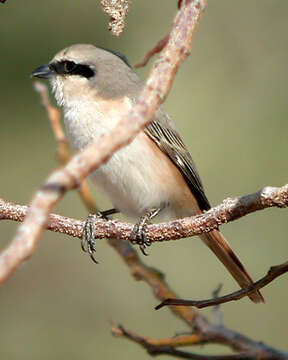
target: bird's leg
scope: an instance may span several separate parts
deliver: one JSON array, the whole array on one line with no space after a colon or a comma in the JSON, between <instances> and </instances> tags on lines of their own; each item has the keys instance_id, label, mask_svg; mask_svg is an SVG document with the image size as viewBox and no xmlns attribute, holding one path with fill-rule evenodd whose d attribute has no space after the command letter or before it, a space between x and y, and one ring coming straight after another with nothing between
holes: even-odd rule
<instances>
[{"instance_id":1,"label":"bird's leg","mask_svg":"<svg viewBox=\"0 0 288 360\"><path fill-rule=\"evenodd\" d=\"M95 257L94 256L94 252L96 252L95 243L95 223L97 219L103 219L108 220L108 216L120 212L116 209L114 208L105 211L101 211L96 213L97 214L89 214L84 226L82 234L81 247L84 252L88 252L92 260L96 263L98 263Z\"/></svg>"},{"instance_id":2,"label":"bird's leg","mask_svg":"<svg viewBox=\"0 0 288 360\"><path fill-rule=\"evenodd\" d=\"M133 244L135 244L139 245L140 249L143 254L147 256L148 255L145 251L146 247L151 245L151 242L147 239L145 234L147 225L148 225L155 216L157 216L161 209L162 208L158 208L156 209L151 209L144 214L135 225L129 237L129 241Z\"/></svg>"}]
</instances>

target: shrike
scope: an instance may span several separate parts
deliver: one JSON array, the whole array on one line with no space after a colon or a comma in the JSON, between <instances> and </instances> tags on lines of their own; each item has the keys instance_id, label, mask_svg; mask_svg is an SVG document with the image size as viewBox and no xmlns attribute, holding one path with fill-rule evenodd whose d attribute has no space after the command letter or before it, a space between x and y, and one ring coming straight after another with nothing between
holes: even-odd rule
<instances>
[{"instance_id":1,"label":"shrike","mask_svg":"<svg viewBox=\"0 0 288 360\"><path fill-rule=\"evenodd\" d=\"M159 108L153 120L131 143L114 154L108 162L91 174L91 181L108 196L115 208L108 213L119 212L131 218L139 220L132 233L131 239L140 245L143 252L148 243L145 237L145 228L147 221L158 215L162 221L196 215L209 209L210 205L203 188L199 175L188 151L167 113ZM98 141L102 135L108 133L131 108L143 86L139 78L129 65L125 57L119 53L85 44L77 44L60 51L49 63L39 67L32 72L32 76L49 79L58 105L63 107L65 125L68 138L75 150L80 151L90 144ZM214 230L209 233L204 233L199 236L224 265L241 287L248 287L253 281L242 264L218 230ZM264 302L261 292L257 291L250 295L250 299L255 302ZM88 242L88 248L91 254L95 245Z\"/></svg>"}]
</instances>

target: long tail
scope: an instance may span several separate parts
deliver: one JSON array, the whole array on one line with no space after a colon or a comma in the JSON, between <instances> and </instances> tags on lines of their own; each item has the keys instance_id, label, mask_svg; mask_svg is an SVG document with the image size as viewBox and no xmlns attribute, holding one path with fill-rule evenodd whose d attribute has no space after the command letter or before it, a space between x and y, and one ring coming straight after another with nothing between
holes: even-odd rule
<instances>
[{"instance_id":1,"label":"long tail","mask_svg":"<svg viewBox=\"0 0 288 360\"><path fill-rule=\"evenodd\" d=\"M253 283L252 279L245 269L241 262L234 252L233 252L228 243L222 235L218 230L214 230L209 233L201 234L200 237L201 239L213 252L223 264L240 286L242 288L246 287ZM256 291L248 297L255 303L264 302L264 299L260 292L261 291Z\"/></svg>"}]
</instances>

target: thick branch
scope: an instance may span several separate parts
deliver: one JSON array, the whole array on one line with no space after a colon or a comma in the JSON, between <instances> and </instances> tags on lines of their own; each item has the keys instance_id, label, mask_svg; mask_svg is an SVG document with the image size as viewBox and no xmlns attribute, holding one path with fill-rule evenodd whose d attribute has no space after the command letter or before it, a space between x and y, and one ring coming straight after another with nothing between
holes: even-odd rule
<instances>
[{"instance_id":1,"label":"thick branch","mask_svg":"<svg viewBox=\"0 0 288 360\"><path fill-rule=\"evenodd\" d=\"M176 15L168 43L156 62L148 79L133 109L112 129L110 133L102 137L100 142L90 146L76 156L61 170L54 172L36 194L31 203L31 207L23 223L19 228L12 242L2 253L0 259L0 284L16 269L19 264L30 256L35 248L39 237L48 220L49 212L68 190L78 187L84 178L103 163L107 162L114 152L131 142L136 135L151 121L160 103L164 101L171 87L172 82L179 65L188 54L191 46L191 41L199 20L202 8L199 0L186 0Z\"/></svg>"},{"instance_id":2,"label":"thick branch","mask_svg":"<svg viewBox=\"0 0 288 360\"><path fill-rule=\"evenodd\" d=\"M147 238L151 243L175 240L198 235L204 232L208 232L219 227L221 225L233 221L253 212L267 208L274 207L282 208L288 206L288 183L282 187L278 188L272 187L267 187L254 193L240 197L226 199L221 204L205 213L197 216L187 218L179 219L165 223L148 225L146 233ZM133 228L133 224L111 220L105 221L99 218L95 223L95 237L98 239L108 238L106 239L116 238L120 240L124 240L128 238ZM53 231L59 232L76 237L81 238L84 222L56 215L51 215L48 228ZM22 221L28 212L28 207L13 204L0 198L0 219L7 219L15 221Z\"/></svg>"}]
</instances>

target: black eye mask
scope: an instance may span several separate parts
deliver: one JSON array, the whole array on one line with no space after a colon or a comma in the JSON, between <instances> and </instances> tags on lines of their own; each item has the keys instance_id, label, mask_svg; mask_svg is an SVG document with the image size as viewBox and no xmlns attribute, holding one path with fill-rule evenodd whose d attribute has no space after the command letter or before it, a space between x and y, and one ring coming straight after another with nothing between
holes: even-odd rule
<instances>
[{"instance_id":1,"label":"black eye mask","mask_svg":"<svg viewBox=\"0 0 288 360\"><path fill-rule=\"evenodd\" d=\"M66 61L56 62L52 63L49 65L50 69L56 72L57 74L62 75L78 75L84 77L88 79L94 76L94 72L89 65L78 64L72 61Z\"/></svg>"}]
</instances>

